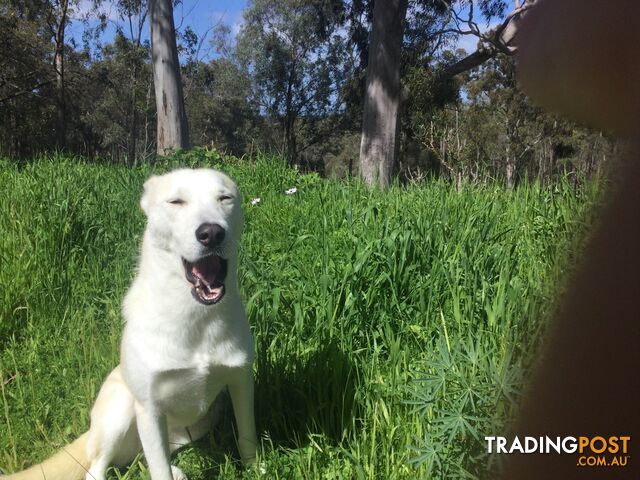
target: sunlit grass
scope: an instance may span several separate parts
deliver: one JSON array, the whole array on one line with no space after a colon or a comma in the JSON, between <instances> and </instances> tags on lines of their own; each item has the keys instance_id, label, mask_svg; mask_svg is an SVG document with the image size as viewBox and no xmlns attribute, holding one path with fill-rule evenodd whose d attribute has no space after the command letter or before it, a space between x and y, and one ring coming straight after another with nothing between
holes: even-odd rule
<instances>
[{"instance_id":1,"label":"sunlit grass","mask_svg":"<svg viewBox=\"0 0 640 480\"><path fill-rule=\"evenodd\" d=\"M105 375L117 364L121 326L120 303L133 274L144 219L137 205L143 181L153 171L165 171L178 164L208 165L225 170L239 183L244 195L246 226L242 244L240 282L257 345L256 400L267 478L475 478L494 468L484 454L483 436L497 433L513 415L554 299L562 290L560 281L579 245L579 240L597 198L595 183L574 190L565 182L552 186L524 186L509 193L498 186L465 186L459 193L441 181L371 193L358 182L325 181L314 175L301 175L269 157L246 160L221 159L216 153L182 154L168 163L133 170L60 157L42 159L17 167L9 161L0 161L0 186L5 200L0 204L0 470L13 471L41 460L87 428L89 408ZM212 437L180 452L177 461L191 479L254 478L258 473L241 470L228 452L228 441ZM129 470L112 473L112 478L133 479L148 478L142 462ZM296 186L296 194L286 195L286 189Z\"/></svg>"}]
</instances>

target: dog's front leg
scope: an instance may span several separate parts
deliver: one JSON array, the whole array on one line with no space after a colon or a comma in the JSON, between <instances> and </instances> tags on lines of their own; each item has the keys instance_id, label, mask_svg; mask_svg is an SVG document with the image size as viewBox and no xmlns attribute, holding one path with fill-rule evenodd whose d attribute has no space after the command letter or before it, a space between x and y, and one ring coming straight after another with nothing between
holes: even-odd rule
<instances>
[{"instance_id":1,"label":"dog's front leg","mask_svg":"<svg viewBox=\"0 0 640 480\"><path fill-rule=\"evenodd\" d=\"M168 441L168 432L166 416L163 415L151 406L144 406L136 401L135 410L138 430L143 449L148 465L152 480L173 480L173 476L170 463L170 457Z\"/></svg>"},{"instance_id":2,"label":"dog's front leg","mask_svg":"<svg viewBox=\"0 0 640 480\"><path fill-rule=\"evenodd\" d=\"M237 440L239 452L242 460L245 464L253 464L256 460L257 438L256 432L254 408L254 389L252 369L249 367L244 370L235 383L228 385L237 426L238 432L238 438Z\"/></svg>"}]
</instances>

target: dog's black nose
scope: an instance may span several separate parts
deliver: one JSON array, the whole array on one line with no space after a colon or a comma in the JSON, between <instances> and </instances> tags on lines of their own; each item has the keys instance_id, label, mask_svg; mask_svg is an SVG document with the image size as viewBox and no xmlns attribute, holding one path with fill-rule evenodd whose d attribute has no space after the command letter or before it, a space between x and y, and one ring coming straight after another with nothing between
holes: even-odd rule
<instances>
[{"instance_id":1,"label":"dog's black nose","mask_svg":"<svg viewBox=\"0 0 640 480\"><path fill-rule=\"evenodd\" d=\"M221 244L225 237L225 229L219 225L215 223L202 223L197 229L195 233L197 240L203 245L209 247L213 247L217 246Z\"/></svg>"}]
</instances>

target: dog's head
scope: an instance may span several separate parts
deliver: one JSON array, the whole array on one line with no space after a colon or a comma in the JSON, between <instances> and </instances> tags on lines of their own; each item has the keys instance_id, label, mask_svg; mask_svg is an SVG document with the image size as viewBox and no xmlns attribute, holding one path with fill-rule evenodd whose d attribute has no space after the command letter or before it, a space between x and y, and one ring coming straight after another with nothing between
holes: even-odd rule
<instances>
[{"instance_id":1,"label":"dog's head","mask_svg":"<svg viewBox=\"0 0 640 480\"><path fill-rule=\"evenodd\" d=\"M147 234L154 247L174 255L177 261L181 262L185 278L191 285L191 293L198 302L207 305L218 303L225 296L225 282L231 261L231 268L235 268L237 248L243 225L240 193L234 182L224 174L210 169L182 169L160 176L153 176L145 182L141 206L147 217Z\"/></svg>"}]
</instances>

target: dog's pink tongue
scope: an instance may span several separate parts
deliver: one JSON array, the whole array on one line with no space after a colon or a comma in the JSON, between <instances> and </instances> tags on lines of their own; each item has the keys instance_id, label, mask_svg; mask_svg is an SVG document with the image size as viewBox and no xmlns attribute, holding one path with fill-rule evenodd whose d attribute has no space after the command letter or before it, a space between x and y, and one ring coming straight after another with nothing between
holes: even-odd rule
<instances>
[{"instance_id":1,"label":"dog's pink tongue","mask_svg":"<svg viewBox=\"0 0 640 480\"><path fill-rule=\"evenodd\" d=\"M213 255L193 264L192 273L197 277L201 279L209 285L213 286L220 271L221 265L220 257Z\"/></svg>"}]
</instances>

